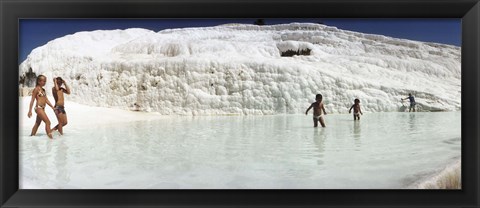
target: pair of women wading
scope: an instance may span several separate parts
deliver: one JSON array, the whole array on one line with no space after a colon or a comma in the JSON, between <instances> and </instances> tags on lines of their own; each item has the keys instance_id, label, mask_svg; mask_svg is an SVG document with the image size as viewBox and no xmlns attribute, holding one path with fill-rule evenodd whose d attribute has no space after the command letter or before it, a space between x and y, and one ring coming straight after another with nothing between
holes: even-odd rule
<instances>
[{"instance_id":1,"label":"pair of women wading","mask_svg":"<svg viewBox=\"0 0 480 208\"><path fill-rule=\"evenodd\" d=\"M55 86L52 89L52 93L54 97L55 101L55 106L52 105L48 99L44 88L47 78L43 75L38 75L36 82L36 86L33 91L31 101L29 107L28 117L30 118L32 115L32 108L35 100L36 102L34 109L37 115L35 124L32 129L31 136L34 136L36 133L38 128L42 121L45 123L45 129L47 134L49 138L53 138L52 132L56 130L63 136L63 128L67 123L67 116L64 107L64 93L70 94L70 90L64 80L60 77L54 78L53 81ZM51 123L45 111L46 104L51 107L54 111L58 121L58 125L51 129L50 127ZM64 84L65 88L62 87Z\"/></svg>"}]
</instances>

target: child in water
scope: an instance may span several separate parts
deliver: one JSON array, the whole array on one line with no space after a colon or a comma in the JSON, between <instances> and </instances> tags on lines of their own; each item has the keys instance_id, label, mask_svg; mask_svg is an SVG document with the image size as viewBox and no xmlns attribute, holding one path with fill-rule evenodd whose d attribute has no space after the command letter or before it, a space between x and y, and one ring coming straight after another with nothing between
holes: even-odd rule
<instances>
[{"instance_id":1,"label":"child in water","mask_svg":"<svg viewBox=\"0 0 480 208\"><path fill-rule=\"evenodd\" d=\"M349 110L349 112L350 114L353 107L354 111L354 120L358 119L359 121L360 119L360 114L362 114L363 116L363 114L360 108L360 101L359 99L355 99L354 102L354 106L353 104Z\"/></svg>"},{"instance_id":2,"label":"child in water","mask_svg":"<svg viewBox=\"0 0 480 208\"><path fill-rule=\"evenodd\" d=\"M315 100L316 98L316 102L312 103L308 109L306 111L306 115L308 115L308 111L312 108L314 109L313 115L314 127L316 127L318 126L318 122L319 120L323 128L324 126L325 128L324 118L323 120L322 114L322 110L325 115L327 114L325 111L324 105L322 101L323 98L321 94L317 94Z\"/></svg>"},{"instance_id":3,"label":"child in water","mask_svg":"<svg viewBox=\"0 0 480 208\"><path fill-rule=\"evenodd\" d=\"M54 139L50 127L51 123L46 113L45 109L46 105L50 106L52 109L54 108L48 99L45 89L43 88L46 84L47 78L43 75L39 75L36 80L36 86L32 93L32 97L30 102L28 114L27 115L29 119L32 115L32 108L35 100L36 104L34 108L37 115L36 120L31 132L31 136L35 135L42 121L45 123L45 129L47 134L50 139Z\"/></svg>"},{"instance_id":4,"label":"child in water","mask_svg":"<svg viewBox=\"0 0 480 208\"><path fill-rule=\"evenodd\" d=\"M53 79L54 83L54 87L52 89L52 93L54 97L55 101L55 104L54 111L58 121L58 125L57 125L51 130L53 131L58 130L58 131L62 136L63 134L63 127L67 125L68 121L67 119L67 115L65 110L64 103L65 103L64 94L70 94L70 89L64 80L60 77L57 77ZM65 88L61 86L64 84Z\"/></svg>"}]
</instances>

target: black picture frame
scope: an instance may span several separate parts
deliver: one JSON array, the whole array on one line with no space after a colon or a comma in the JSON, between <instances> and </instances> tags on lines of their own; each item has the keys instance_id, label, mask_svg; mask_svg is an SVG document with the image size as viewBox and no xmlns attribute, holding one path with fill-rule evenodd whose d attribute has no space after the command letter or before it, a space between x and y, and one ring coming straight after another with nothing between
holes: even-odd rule
<instances>
[{"instance_id":1,"label":"black picture frame","mask_svg":"<svg viewBox=\"0 0 480 208\"><path fill-rule=\"evenodd\" d=\"M242 206L265 207L408 207L480 207L479 158L480 79L480 0L305 0L301 1L289 0L182 0L178 1L168 0L159 1L147 0L136 1L132 0L119 1L99 0L0 0L0 41L1 49L0 64L0 150L0 207L7 207L163 207L171 206L182 207L238 207ZM462 18L462 24L462 190L19 190L18 161L19 104L18 99L18 23L20 18L313 18L311 17L332 18Z\"/></svg>"}]
</instances>

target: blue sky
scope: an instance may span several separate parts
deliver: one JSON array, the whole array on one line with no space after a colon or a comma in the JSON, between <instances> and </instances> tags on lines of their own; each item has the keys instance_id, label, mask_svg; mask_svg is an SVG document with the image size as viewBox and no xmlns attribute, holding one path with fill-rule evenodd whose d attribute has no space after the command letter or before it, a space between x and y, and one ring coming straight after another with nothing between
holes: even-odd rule
<instances>
[{"instance_id":1,"label":"blue sky","mask_svg":"<svg viewBox=\"0 0 480 208\"><path fill-rule=\"evenodd\" d=\"M34 48L41 46L54 39L70 34L81 31L102 30L136 28L143 28L158 31L165 29L174 28L211 26L228 23L252 23L257 19L253 18L245 18L243 19L21 19L19 22L19 62L22 62ZM461 19L352 19L322 19L318 18L312 19L269 19L264 19L266 25L296 22L308 22L321 23L342 29L366 33L380 34L393 37L430 42L442 43L459 46L461 45Z\"/></svg>"}]
</instances>

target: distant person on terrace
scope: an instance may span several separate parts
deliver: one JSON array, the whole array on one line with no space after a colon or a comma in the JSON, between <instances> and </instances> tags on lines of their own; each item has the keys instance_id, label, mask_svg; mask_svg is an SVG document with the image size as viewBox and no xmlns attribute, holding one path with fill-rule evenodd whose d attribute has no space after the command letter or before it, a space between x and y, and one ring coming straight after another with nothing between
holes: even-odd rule
<instances>
[{"instance_id":1,"label":"distant person on terrace","mask_svg":"<svg viewBox=\"0 0 480 208\"><path fill-rule=\"evenodd\" d=\"M416 112L415 107L416 103L414 98L410 92L409 95L407 98L402 98L402 101L408 99L409 99L410 104L409 111L410 112L411 112L413 108L413 112Z\"/></svg>"}]
</instances>

